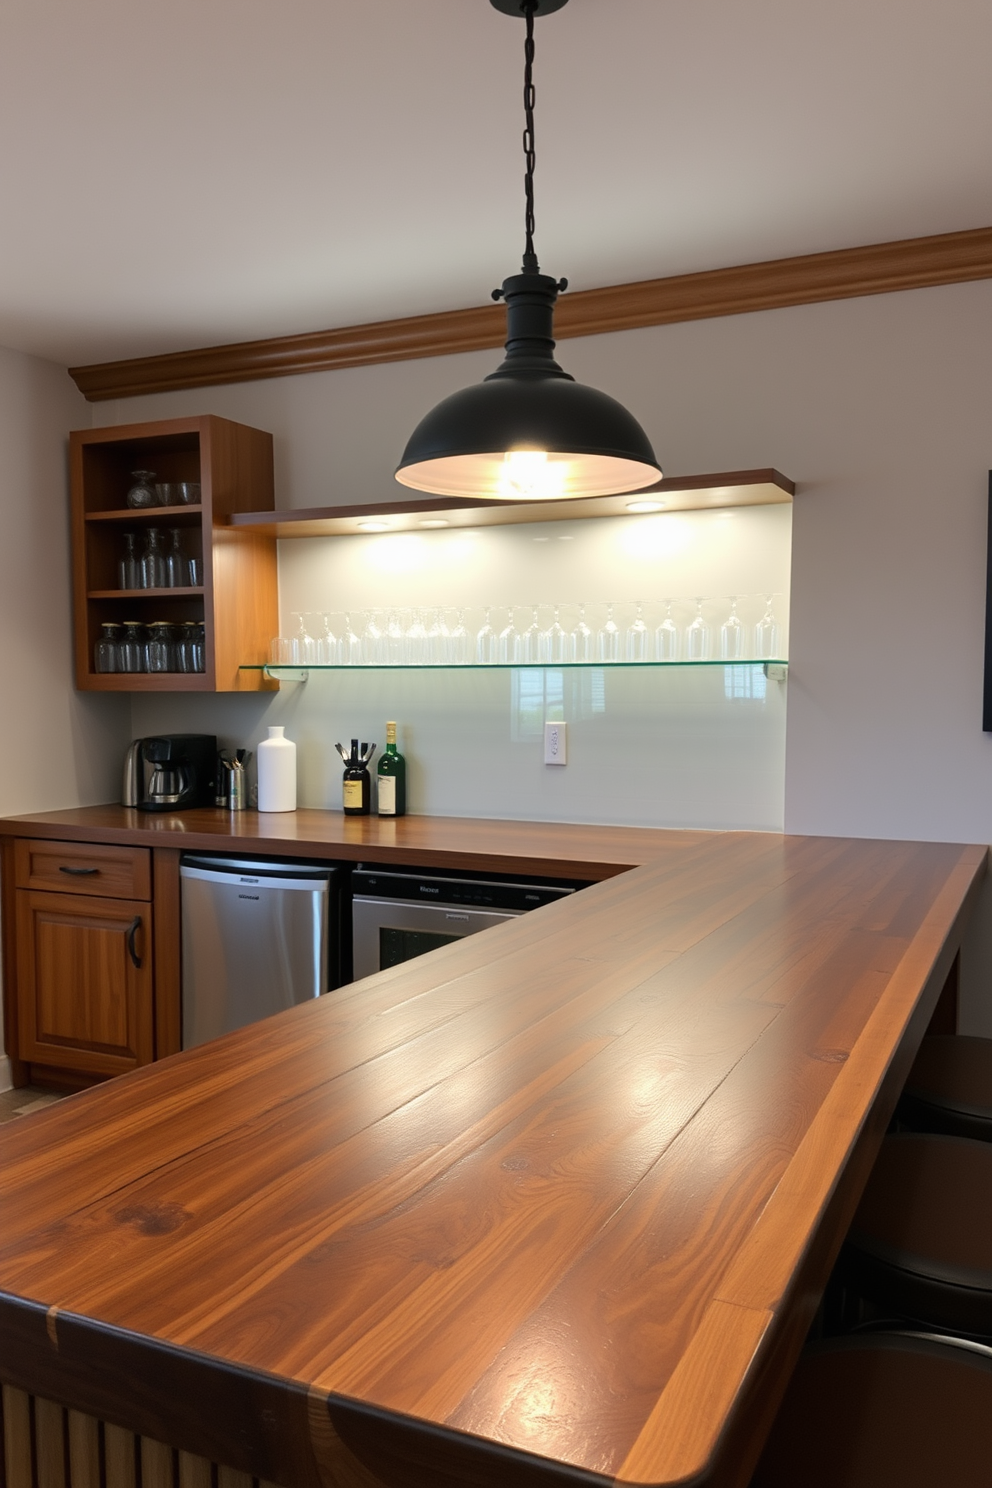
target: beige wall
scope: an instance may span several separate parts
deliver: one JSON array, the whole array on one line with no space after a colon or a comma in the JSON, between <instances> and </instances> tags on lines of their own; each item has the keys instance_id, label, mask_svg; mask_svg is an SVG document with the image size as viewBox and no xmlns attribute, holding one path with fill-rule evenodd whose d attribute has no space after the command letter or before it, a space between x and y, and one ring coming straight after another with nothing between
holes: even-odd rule
<instances>
[{"instance_id":1,"label":"beige wall","mask_svg":"<svg viewBox=\"0 0 992 1488\"><path fill-rule=\"evenodd\" d=\"M992 842L992 737L981 733L987 479L992 460L992 282L981 282L629 332L561 344L566 369L623 399L643 421L669 474L775 465L801 483L794 514L792 615L785 797L785 827L794 832ZM434 400L492 369L494 354L482 353L132 400L93 408L95 423L205 409L258 424L275 432L280 505L387 499L405 434ZM992 1002L973 946L969 1013L992 1033Z\"/></svg>"},{"instance_id":2,"label":"beige wall","mask_svg":"<svg viewBox=\"0 0 992 1488\"><path fill-rule=\"evenodd\" d=\"M127 700L76 694L72 684L66 452L66 432L89 423L89 410L61 367L0 348L0 512L3 516L0 549L0 691L4 703L0 736L0 815L104 801L116 794L120 755L131 725ZM5 1085L6 1061L0 1057L0 1089Z\"/></svg>"}]
</instances>

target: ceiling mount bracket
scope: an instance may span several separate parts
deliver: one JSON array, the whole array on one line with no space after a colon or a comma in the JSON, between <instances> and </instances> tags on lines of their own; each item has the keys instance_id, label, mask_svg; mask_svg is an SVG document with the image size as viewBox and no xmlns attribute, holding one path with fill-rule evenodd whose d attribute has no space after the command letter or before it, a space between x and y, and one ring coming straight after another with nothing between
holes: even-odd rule
<instances>
[{"instance_id":1,"label":"ceiling mount bracket","mask_svg":"<svg viewBox=\"0 0 992 1488\"><path fill-rule=\"evenodd\" d=\"M493 7L502 13L519 18L526 13L522 0L489 0ZM537 0L534 10L535 18L552 13L562 8L568 0Z\"/></svg>"}]
</instances>

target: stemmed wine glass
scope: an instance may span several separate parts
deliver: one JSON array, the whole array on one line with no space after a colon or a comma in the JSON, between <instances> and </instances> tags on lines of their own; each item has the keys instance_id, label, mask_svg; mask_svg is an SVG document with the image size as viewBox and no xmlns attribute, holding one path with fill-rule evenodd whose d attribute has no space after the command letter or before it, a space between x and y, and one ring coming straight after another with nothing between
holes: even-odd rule
<instances>
[{"instance_id":1,"label":"stemmed wine glass","mask_svg":"<svg viewBox=\"0 0 992 1488\"><path fill-rule=\"evenodd\" d=\"M665 599L665 616L656 629L655 636L655 656L658 661L667 662L677 661L679 656L679 629L671 614L672 606L672 599Z\"/></svg>"},{"instance_id":2,"label":"stemmed wine glass","mask_svg":"<svg viewBox=\"0 0 992 1488\"><path fill-rule=\"evenodd\" d=\"M577 622L571 634L571 655L573 660L577 662L592 662L595 658L595 637L585 620L585 604L580 604Z\"/></svg>"},{"instance_id":3,"label":"stemmed wine glass","mask_svg":"<svg viewBox=\"0 0 992 1488\"><path fill-rule=\"evenodd\" d=\"M413 612L411 623L406 632L404 642L404 658L407 665L422 665L429 660L429 647L427 630L424 624L422 611L418 609Z\"/></svg>"},{"instance_id":4,"label":"stemmed wine glass","mask_svg":"<svg viewBox=\"0 0 992 1488\"><path fill-rule=\"evenodd\" d=\"M737 600L735 596L731 596L730 601L731 608L728 617L722 624L720 634L721 658L725 660L739 660L745 655L744 641L744 627L736 611Z\"/></svg>"},{"instance_id":5,"label":"stemmed wine glass","mask_svg":"<svg viewBox=\"0 0 992 1488\"><path fill-rule=\"evenodd\" d=\"M291 660L294 665L308 665L313 664L317 661L316 643L307 631L304 613L294 612L293 618L299 622L291 638Z\"/></svg>"},{"instance_id":6,"label":"stemmed wine glass","mask_svg":"<svg viewBox=\"0 0 992 1488\"><path fill-rule=\"evenodd\" d=\"M781 627L777 619L772 613L773 595L767 595L765 613L755 626L755 643L754 656L759 659L775 659L780 656L781 642Z\"/></svg>"},{"instance_id":7,"label":"stemmed wine glass","mask_svg":"<svg viewBox=\"0 0 992 1488\"><path fill-rule=\"evenodd\" d=\"M339 643L331 628L329 614L323 613L321 617L321 632L317 639L316 646L316 659L318 664L333 665L337 664L339 653Z\"/></svg>"},{"instance_id":8,"label":"stemmed wine glass","mask_svg":"<svg viewBox=\"0 0 992 1488\"><path fill-rule=\"evenodd\" d=\"M470 638L465 623L464 608L459 608L456 613L456 624L449 634L448 642L449 658L453 664L462 665L467 663L470 659Z\"/></svg>"},{"instance_id":9,"label":"stemmed wine glass","mask_svg":"<svg viewBox=\"0 0 992 1488\"><path fill-rule=\"evenodd\" d=\"M536 604L531 606L532 614L531 623L520 638L520 660L522 664L531 664L540 662L541 658L540 629L538 619L538 607Z\"/></svg>"},{"instance_id":10,"label":"stemmed wine glass","mask_svg":"<svg viewBox=\"0 0 992 1488\"><path fill-rule=\"evenodd\" d=\"M364 665L375 665L380 664L383 633L377 621L377 612L369 609L366 613L366 624L361 640L361 660Z\"/></svg>"},{"instance_id":11,"label":"stemmed wine glass","mask_svg":"<svg viewBox=\"0 0 992 1488\"><path fill-rule=\"evenodd\" d=\"M442 609L436 607L432 613L431 621L427 631L429 660L432 665L446 665L449 660L449 634Z\"/></svg>"},{"instance_id":12,"label":"stemmed wine glass","mask_svg":"<svg viewBox=\"0 0 992 1488\"><path fill-rule=\"evenodd\" d=\"M510 605L507 610L507 624L499 634L497 646L498 662L502 665L515 665L521 660L521 636L514 623L514 609Z\"/></svg>"},{"instance_id":13,"label":"stemmed wine glass","mask_svg":"<svg viewBox=\"0 0 992 1488\"><path fill-rule=\"evenodd\" d=\"M617 662L621 660L621 633L613 617L614 604L608 603L605 623L597 633L597 660L603 662Z\"/></svg>"},{"instance_id":14,"label":"stemmed wine glass","mask_svg":"<svg viewBox=\"0 0 992 1488\"><path fill-rule=\"evenodd\" d=\"M643 617L643 601L637 601L635 617L627 630L625 640L625 654L627 662L640 663L650 660L650 633Z\"/></svg>"},{"instance_id":15,"label":"stemmed wine glass","mask_svg":"<svg viewBox=\"0 0 992 1488\"><path fill-rule=\"evenodd\" d=\"M686 659L692 661L709 660L711 635L710 630L703 616L702 609L703 602L702 598L697 598L696 603L697 608L695 617L686 630L685 643L685 649Z\"/></svg>"},{"instance_id":16,"label":"stemmed wine glass","mask_svg":"<svg viewBox=\"0 0 992 1488\"><path fill-rule=\"evenodd\" d=\"M476 637L475 658L478 664L489 665L495 663L497 659L497 639L496 634L491 624L491 607L486 607L484 613L484 622Z\"/></svg>"},{"instance_id":17,"label":"stemmed wine glass","mask_svg":"<svg viewBox=\"0 0 992 1488\"><path fill-rule=\"evenodd\" d=\"M540 636L540 647L541 659L548 664L557 664L566 663L571 660L571 636L567 634L561 626L559 616L560 606L555 605L553 611L553 621Z\"/></svg>"},{"instance_id":18,"label":"stemmed wine glass","mask_svg":"<svg viewBox=\"0 0 992 1488\"><path fill-rule=\"evenodd\" d=\"M352 627L350 613L345 612L344 617L344 626L340 644L340 660L343 665L360 665L363 657L363 648L362 641Z\"/></svg>"}]
</instances>

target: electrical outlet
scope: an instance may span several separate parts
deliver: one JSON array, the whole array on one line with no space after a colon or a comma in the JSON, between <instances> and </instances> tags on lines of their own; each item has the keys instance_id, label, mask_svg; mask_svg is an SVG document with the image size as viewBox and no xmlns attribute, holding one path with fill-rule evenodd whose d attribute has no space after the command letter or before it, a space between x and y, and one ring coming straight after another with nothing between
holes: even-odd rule
<instances>
[{"instance_id":1,"label":"electrical outlet","mask_svg":"<svg viewBox=\"0 0 992 1488\"><path fill-rule=\"evenodd\" d=\"M564 766L567 762L567 725L563 722L546 722L544 726L544 764L549 765L559 765Z\"/></svg>"}]
</instances>

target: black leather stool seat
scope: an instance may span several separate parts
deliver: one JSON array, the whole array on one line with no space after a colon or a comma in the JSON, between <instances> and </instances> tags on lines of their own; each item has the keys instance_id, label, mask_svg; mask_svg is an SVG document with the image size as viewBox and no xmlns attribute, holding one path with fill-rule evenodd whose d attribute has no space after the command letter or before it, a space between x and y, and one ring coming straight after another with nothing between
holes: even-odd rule
<instances>
[{"instance_id":1,"label":"black leather stool seat","mask_svg":"<svg viewBox=\"0 0 992 1488\"><path fill-rule=\"evenodd\" d=\"M925 1037L907 1081L897 1114L900 1123L915 1130L937 1132L992 1141L992 1039L957 1035Z\"/></svg>"},{"instance_id":2,"label":"black leather stool seat","mask_svg":"<svg viewBox=\"0 0 992 1488\"><path fill-rule=\"evenodd\" d=\"M814 1344L799 1361L750 1488L988 1488L992 1478L992 1357L988 1350L893 1334L866 1334Z\"/></svg>"},{"instance_id":3,"label":"black leather stool seat","mask_svg":"<svg viewBox=\"0 0 992 1488\"><path fill-rule=\"evenodd\" d=\"M896 1316L947 1331L992 1338L992 1144L956 1137L911 1133L886 1136L851 1226L842 1255L841 1275L854 1290ZM992 1485L992 1427L990 1423L989 1481Z\"/></svg>"}]
</instances>

